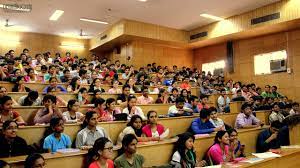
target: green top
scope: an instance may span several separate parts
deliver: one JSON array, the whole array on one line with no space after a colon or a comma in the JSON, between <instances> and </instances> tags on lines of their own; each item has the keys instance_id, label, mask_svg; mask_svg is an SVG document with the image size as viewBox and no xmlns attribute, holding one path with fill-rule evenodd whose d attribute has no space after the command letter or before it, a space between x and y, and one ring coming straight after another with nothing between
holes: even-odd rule
<instances>
[{"instance_id":1,"label":"green top","mask_svg":"<svg viewBox=\"0 0 300 168\"><path fill-rule=\"evenodd\" d=\"M270 92L265 92L265 91L261 93L261 95L263 98L272 97L272 99L274 95Z\"/></svg>"},{"instance_id":2,"label":"green top","mask_svg":"<svg viewBox=\"0 0 300 168\"><path fill-rule=\"evenodd\" d=\"M134 154L133 159L133 164L131 164L126 160L125 153L123 154L117 158L115 159L114 163L116 167L117 168L142 168L143 166L143 164L145 160L143 156L138 154Z\"/></svg>"}]
</instances>

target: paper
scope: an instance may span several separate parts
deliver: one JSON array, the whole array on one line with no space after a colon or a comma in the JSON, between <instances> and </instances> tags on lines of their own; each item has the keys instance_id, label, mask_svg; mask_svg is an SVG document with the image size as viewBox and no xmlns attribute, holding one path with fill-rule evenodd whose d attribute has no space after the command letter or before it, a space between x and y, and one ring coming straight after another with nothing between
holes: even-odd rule
<instances>
[{"instance_id":1,"label":"paper","mask_svg":"<svg viewBox=\"0 0 300 168\"><path fill-rule=\"evenodd\" d=\"M64 149L58 149L57 152L60 153L73 153L80 152L80 149L68 148Z\"/></svg>"},{"instance_id":2,"label":"paper","mask_svg":"<svg viewBox=\"0 0 300 168\"><path fill-rule=\"evenodd\" d=\"M292 145L288 146L281 146L282 149L299 149L300 147L300 145Z\"/></svg>"},{"instance_id":3,"label":"paper","mask_svg":"<svg viewBox=\"0 0 300 168\"><path fill-rule=\"evenodd\" d=\"M245 160L240 161L243 162L250 163L254 163L259 162L265 160L261 158L249 158Z\"/></svg>"},{"instance_id":4,"label":"paper","mask_svg":"<svg viewBox=\"0 0 300 168\"><path fill-rule=\"evenodd\" d=\"M252 155L256 156L256 157L264 159L277 157L281 157L282 156L271 152L266 152L264 153L252 153Z\"/></svg>"}]
</instances>

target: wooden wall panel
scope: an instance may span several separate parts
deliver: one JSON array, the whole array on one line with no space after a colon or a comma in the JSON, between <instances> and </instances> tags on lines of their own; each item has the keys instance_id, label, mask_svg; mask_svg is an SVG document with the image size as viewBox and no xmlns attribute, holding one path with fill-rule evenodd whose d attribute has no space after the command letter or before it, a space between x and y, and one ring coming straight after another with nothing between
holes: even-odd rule
<instances>
[{"instance_id":1,"label":"wooden wall panel","mask_svg":"<svg viewBox=\"0 0 300 168\"><path fill-rule=\"evenodd\" d=\"M279 87L279 91L291 98L297 101L300 101L300 67L299 69L300 61L300 29L291 31L278 33L275 34L264 36L236 41L234 41L234 73L230 74L225 70L226 79L232 79L236 81L238 80L244 82L253 82L257 83L260 87L264 87L265 84L275 85ZM288 67L292 69L292 74L283 73L279 73L267 75L254 76L254 55L264 53L286 49L288 53ZM194 50L194 67L200 67L204 63L211 62L223 59L226 59L226 44L221 44L197 49Z\"/></svg>"},{"instance_id":2,"label":"wooden wall panel","mask_svg":"<svg viewBox=\"0 0 300 168\"><path fill-rule=\"evenodd\" d=\"M64 37L53 35L33 33L17 32L1 31L0 29L0 54L4 55L6 53L11 49L15 50L17 56L21 53L24 48L28 48L30 51L30 55L34 57L36 53L43 53L47 51L48 51L52 52L51 53L53 57L57 51L64 55L66 51L70 51L73 55L77 55L80 57L87 57L88 59L89 53L89 40L85 39L80 39ZM60 46L62 42L76 43L77 44L84 45L85 48L83 49L65 48ZM6 40L10 41L11 40L16 40L20 41L17 45L13 42L7 42Z\"/></svg>"}]
</instances>

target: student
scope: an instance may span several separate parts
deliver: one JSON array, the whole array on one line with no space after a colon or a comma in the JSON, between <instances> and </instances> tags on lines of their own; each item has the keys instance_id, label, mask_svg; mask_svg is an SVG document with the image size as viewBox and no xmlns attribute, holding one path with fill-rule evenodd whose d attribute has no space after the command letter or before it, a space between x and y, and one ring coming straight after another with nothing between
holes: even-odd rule
<instances>
[{"instance_id":1,"label":"student","mask_svg":"<svg viewBox=\"0 0 300 168\"><path fill-rule=\"evenodd\" d=\"M109 139L105 137L100 137L102 138L97 139L94 144L93 146L94 147L89 150L88 155L89 161L90 163L88 167L91 168L114 168L113 157L113 144Z\"/></svg>"},{"instance_id":2,"label":"student","mask_svg":"<svg viewBox=\"0 0 300 168\"><path fill-rule=\"evenodd\" d=\"M34 119L34 123L37 124L46 124L50 122L51 118L56 117L63 117L62 113L61 113L60 109L57 108L56 103L56 97L52 95L45 95L42 102L45 107L39 110L38 111L35 116Z\"/></svg>"},{"instance_id":3,"label":"student","mask_svg":"<svg viewBox=\"0 0 300 168\"><path fill-rule=\"evenodd\" d=\"M209 109L207 108L209 108L208 103L208 96L203 94L201 94L200 97L200 101L202 101L198 104L198 108L200 112L203 108Z\"/></svg>"},{"instance_id":4,"label":"student","mask_svg":"<svg viewBox=\"0 0 300 168\"><path fill-rule=\"evenodd\" d=\"M185 101L185 103L188 103L189 96L188 91L189 90L183 89L181 91L180 97L183 97Z\"/></svg>"},{"instance_id":5,"label":"student","mask_svg":"<svg viewBox=\"0 0 300 168\"><path fill-rule=\"evenodd\" d=\"M53 132L45 138L43 146L43 149L48 151L49 152L55 152L59 149L63 149L70 148L71 146L71 141L69 136L63 133L64 129L64 120L61 118L55 117L50 119L50 128L51 128Z\"/></svg>"},{"instance_id":6,"label":"student","mask_svg":"<svg viewBox=\"0 0 300 168\"><path fill-rule=\"evenodd\" d=\"M134 73L133 69L129 67L127 67L126 66L125 71L122 75L122 79L129 79L129 77L130 77L132 73Z\"/></svg>"},{"instance_id":7,"label":"student","mask_svg":"<svg viewBox=\"0 0 300 168\"><path fill-rule=\"evenodd\" d=\"M226 94L226 93L225 89L222 89L221 91L221 95L219 97L217 101L218 105L219 111L223 113L223 112L227 113L230 112L229 106L230 100L230 99Z\"/></svg>"},{"instance_id":8,"label":"student","mask_svg":"<svg viewBox=\"0 0 300 168\"><path fill-rule=\"evenodd\" d=\"M2 126L2 132L0 135L0 158L7 157L18 156L27 154L27 144L25 140L17 135L18 129L18 124L16 121L10 120L8 120L4 122Z\"/></svg>"},{"instance_id":9,"label":"student","mask_svg":"<svg viewBox=\"0 0 300 168\"><path fill-rule=\"evenodd\" d=\"M171 162L169 163L173 166L171 167L180 168L187 168L202 167L206 166L206 162L204 161L200 161L200 162L197 160L196 153L194 150L194 144L195 138L191 133L187 132L186 133L180 134L178 139L175 145L174 151L175 151L172 156Z\"/></svg>"},{"instance_id":10,"label":"student","mask_svg":"<svg viewBox=\"0 0 300 168\"><path fill-rule=\"evenodd\" d=\"M51 77L49 80L49 84L51 84L43 89L43 93L47 93L47 90L50 86L52 88L56 88L56 90L64 93L67 93L67 91L63 86L59 85L57 85L58 79L55 77Z\"/></svg>"},{"instance_id":11,"label":"student","mask_svg":"<svg viewBox=\"0 0 300 168\"><path fill-rule=\"evenodd\" d=\"M229 135L229 139L230 143L229 146L234 153L235 158L241 157L245 157L245 152L244 154L245 146L246 145L242 145L240 141L238 139L238 132L234 129L230 129L227 131Z\"/></svg>"},{"instance_id":12,"label":"student","mask_svg":"<svg viewBox=\"0 0 300 168\"><path fill-rule=\"evenodd\" d=\"M137 104L141 104L144 105L149 104L153 104L154 101L153 98L148 95L149 92L148 87L144 86L143 86L141 90L142 90L142 96L138 97L137 100Z\"/></svg>"},{"instance_id":13,"label":"student","mask_svg":"<svg viewBox=\"0 0 300 168\"><path fill-rule=\"evenodd\" d=\"M142 129L143 133L146 137L150 137L157 138L157 140L163 139L167 137L169 134L169 130L164 128L164 126L160 124L157 123L157 117L158 119L157 112L155 111L149 111L147 114L148 124L143 127Z\"/></svg>"},{"instance_id":14,"label":"student","mask_svg":"<svg viewBox=\"0 0 300 168\"><path fill-rule=\"evenodd\" d=\"M85 119L82 125L82 130L78 132L75 144L76 144L76 148L83 149L88 149L92 147L97 139L101 137L105 137L109 139L109 137L104 128L96 125L98 124L97 117L97 113L93 111L90 111L86 113Z\"/></svg>"},{"instance_id":15,"label":"student","mask_svg":"<svg viewBox=\"0 0 300 168\"><path fill-rule=\"evenodd\" d=\"M94 92L96 90L100 90L102 94L103 93L106 91L100 86L102 86L101 81L99 78L95 78L90 86L89 90L87 91L90 92Z\"/></svg>"},{"instance_id":16,"label":"student","mask_svg":"<svg viewBox=\"0 0 300 168\"><path fill-rule=\"evenodd\" d=\"M121 112L121 110L119 108L115 107L116 103L115 104L115 99L113 98L108 98L106 101L106 106L105 110L107 114L107 116L110 118L107 118L107 121L113 121L114 119L114 115L116 114L120 114Z\"/></svg>"},{"instance_id":17,"label":"student","mask_svg":"<svg viewBox=\"0 0 300 168\"><path fill-rule=\"evenodd\" d=\"M236 92L236 97L232 98L232 102L241 101L246 101L245 97L243 95L242 97L242 92L239 88Z\"/></svg>"},{"instance_id":18,"label":"student","mask_svg":"<svg viewBox=\"0 0 300 168\"><path fill-rule=\"evenodd\" d=\"M265 87L265 91L261 93L261 95L263 98L272 97L273 95L270 90L270 85L266 85Z\"/></svg>"},{"instance_id":19,"label":"student","mask_svg":"<svg viewBox=\"0 0 300 168\"><path fill-rule=\"evenodd\" d=\"M105 100L101 98L97 99L95 101L95 108L92 110L96 112L98 116L97 119L100 122L108 121L112 121L113 117L112 114L111 114L106 111L105 110L106 106L105 104Z\"/></svg>"},{"instance_id":20,"label":"student","mask_svg":"<svg viewBox=\"0 0 300 168\"><path fill-rule=\"evenodd\" d=\"M293 104L292 102L292 108L289 112L289 116L290 115L300 114L299 107L299 103L298 102L294 102Z\"/></svg>"},{"instance_id":21,"label":"student","mask_svg":"<svg viewBox=\"0 0 300 168\"><path fill-rule=\"evenodd\" d=\"M192 121L191 125L191 129L194 134L209 134L213 132L223 130L225 129L224 126L216 127L209 121L209 119L211 111L208 109L202 109L200 112L200 118L197 118Z\"/></svg>"},{"instance_id":22,"label":"student","mask_svg":"<svg viewBox=\"0 0 300 168\"><path fill-rule=\"evenodd\" d=\"M177 88L173 88L171 91L172 94L171 95L168 99L168 102L172 104L175 103L176 103L176 99L178 98L178 89Z\"/></svg>"},{"instance_id":23,"label":"student","mask_svg":"<svg viewBox=\"0 0 300 168\"><path fill-rule=\"evenodd\" d=\"M124 86L123 84L122 90L122 94L118 95L117 100L117 104L125 107L127 104L127 100L130 93L130 86L126 84Z\"/></svg>"},{"instance_id":24,"label":"student","mask_svg":"<svg viewBox=\"0 0 300 168\"><path fill-rule=\"evenodd\" d=\"M43 156L41 154L35 153L34 154L28 155L26 159L25 158L24 168L45 168L46 166L45 160Z\"/></svg>"},{"instance_id":25,"label":"student","mask_svg":"<svg viewBox=\"0 0 300 168\"><path fill-rule=\"evenodd\" d=\"M47 94L50 95L55 96L56 98L56 105L59 106L67 106L67 102L61 97L58 95L56 94L61 91L57 90L59 89L54 87L49 87L47 90Z\"/></svg>"},{"instance_id":26,"label":"student","mask_svg":"<svg viewBox=\"0 0 300 168\"><path fill-rule=\"evenodd\" d=\"M188 103L185 103L184 105L184 109L187 111L195 113L199 113L200 111L198 107L199 102L198 97L192 95L192 96L189 97Z\"/></svg>"},{"instance_id":27,"label":"student","mask_svg":"<svg viewBox=\"0 0 300 168\"><path fill-rule=\"evenodd\" d=\"M141 116L143 120L146 120L146 117L145 117L143 112L141 108L137 106L136 107L136 102L137 100L135 96L133 95L129 95L128 99L127 106L128 107L124 108L122 113L124 113L128 114L128 115L127 119L130 120L130 119L133 115L137 115Z\"/></svg>"},{"instance_id":28,"label":"student","mask_svg":"<svg viewBox=\"0 0 300 168\"><path fill-rule=\"evenodd\" d=\"M264 124L252 114L252 109L250 104L246 103L244 103L241 108L242 112L238 114L236 120L235 124L235 128L239 129L244 128L253 128L258 127Z\"/></svg>"},{"instance_id":29,"label":"student","mask_svg":"<svg viewBox=\"0 0 300 168\"><path fill-rule=\"evenodd\" d=\"M269 128L264 130L258 135L257 141L256 145L257 144L256 148L257 152L266 152L270 149L276 149L280 148L281 143L280 140L279 136L279 132L281 128L281 124L278 120L273 122L272 122Z\"/></svg>"},{"instance_id":30,"label":"student","mask_svg":"<svg viewBox=\"0 0 300 168\"><path fill-rule=\"evenodd\" d=\"M18 76L16 79L14 87L12 88L12 92L29 92L31 89L25 86L24 81L24 77L22 76Z\"/></svg>"},{"instance_id":31,"label":"student","mask_svg":"<svg viewBox=\"0 0 300 168\"><path fill-rule=\"evenodd\" d=\"M272 86L271 89L271 93L273 98L277 98L284 97L279 93L277 91L277 86Z\"/></svg>"},{"instance_id":32,"label":"student","mask_svg":"<svg viewBox=\"0 0 300 168\"><path fill-rule=\"evenodd\" d=\"M90 104L89 100L88 99L89 97L88 92L86 88L80 88L78 93L77 96L78 100L80 104L81 105L85 105Z\"/></svg>"},{"instance_id":33,"label":"student","mask_svg":"<svg viewBox=\"0 0 300 168\"><path fill-rule=\"evenodd\" d=\"M68 101L67 110L69 110L62 113L63 117L67 124L68 123L73 123L82 122L84 119L84 115L80 112L78 111L80 106L79 102L77 100L73 99L72 99Z\"/></svg>"},{"instance_id":34,"label":"student","mask_svg":"<svg viewBox=\"0 0 300 168\"><path fill-rule=\"evenodd\" d=\"M126 134L128 135L125 135L122 141L122 148L124 151L124 153L115 159L114 163L116 168L142 168L145 161L144 157L141 155L136 153L137 151L137 143L138 141L135 135L131 134Z\"/></svg>"},{"instance_id":35,"label":"student","mask_svg":"<svg viewBox=\"0 0 300 168\"><path fill-rule=\"evenodd\" d=\"M23 119L17 111L14 111L12 106L13 102L10 96L2 96L4 97L0 98L0 125L6 121L8 120L12 120L16 121L19 125L25 125L25 121Z\"/></svg>"},{"instance_id":36,"label":"student","mask_svg":"<svg viewBox=\"0 0 300 168\"><path fill-rule=\"evenodd\" d=\"M78 93L80 88L83 87L81 85L80 78L76 76L77 77L73 77L70 83L70 84L67 89L68 92Z\"/></svg>"},{"instance_id":37,"label":"student","mask_svg":"<svg viewBox=\"0 0 300 168\"><path fill-rule=\"evenodd\" d=\"M71 76L70 70L69 69L65 69L64 71L63 69L63 76L60 77L61 82L63 83L67 83L71 82L72 77Z\"/></svg>"},{"instance_id":38,"label":"student","mask_svg":"<svg viewBox=\"0 0 300 168\"><path fill-rule=\"evenodd\" d=\"M101 94L102 92L100 90L96 89L95 91L94 89L93 96L93 97L91 101L91 104L95 104L95 101L100 98L101 98Z\"/></svg>"},{"instance_id":39,"label":"student","mask_svg":"<svg viewBox=\"0 0 300 168\"><path fill-rule=\"evenodd\" d=\"M27 94L29 95L25 95L19 98L18 103L19 105L24 106L40 106L41 104L41 100L39 96L37 91L31 91Z\"/></svg>"},{"instance_id":40,"label":"student","mask_svg":"<svg viewBox=\"0 0 300 168\"><path fill-rule=\"evenodd\" d=\"M207 153L207 156L211 162L210 161L210 165L218 165L223 163L226 162L232 161L234 158L234 153L231 148L229 148L230 141L229 140L229 134L225 131L218 131L216 135L214 140L214 144L210 147Z\"/></svg>"},{"instance_id":41,"label":"student","mask_svg":"<svg viewBox=\"0 0 300 168\"><path fill-rule=\"evenodd\" d=\"M176 100L176 104L169 107L168 114L170 117L183 116L187 116L192 115L192 112L191 111L186 109L187 108L184 108L185 101L183 97L178 97Z\"/></svg>"},{"instance_id":42,"label":"student","mask_svg":"<svg viewBox=\"0 0 300 168\"><path fill-rule=\"evenodd\" d=\"M112 89L111 87L108 91L109 94L121 94L122 93L121 89L117 88L119 87L119 81L118 80L114 80L112 83Z\"/></svg>"},{"instance_id":43,"label":"student","mask_svg":"<svg viewBox=\"0 0 300 168\"><path fill-rule=\"evenodd\" d=\"M280 121L278 122L283 123L283 121L285 118L285 116L283 115L278 103L274 103L273 105L271 114L269 116L269 122L271 123L275 121Z\"/></svg>"},{"instance_id":44,"label":"student","mask_svg":"<svg viewBox=\"0 0 300 168\"><path fill-rule=\"evenodd\" d=\"M191 86L189 82L189 77L187 76L183 79L185 80L181 83L180 88L184 90L185 89L186 90L190 90L191 88Z\"/></svg>"},{"instance_id":45,"label":"student","mask_svg":"<svg viewBox=\"0 0 300 168\"><path fill-rule=\"evenodd\" d=\"M218 116L217 109L214 107L210 107L209 110L211 111L210 116L209 122L210 121L214 126L215 127L225 127L225 125L222 119L218 118Z\"/></svg>"},{"instance_id":46,"label":"student","mask_svg":"<svg viewBox=\"0 0 300 168\"><path fill-rule=\"evenodd\" d=\"M169 93L165 88L164 90L163 88L159 90L159 92L157 100L156 99L155 104L168 104L169 102L168 101L169 97Z\"/></svg>"}]
</instances>

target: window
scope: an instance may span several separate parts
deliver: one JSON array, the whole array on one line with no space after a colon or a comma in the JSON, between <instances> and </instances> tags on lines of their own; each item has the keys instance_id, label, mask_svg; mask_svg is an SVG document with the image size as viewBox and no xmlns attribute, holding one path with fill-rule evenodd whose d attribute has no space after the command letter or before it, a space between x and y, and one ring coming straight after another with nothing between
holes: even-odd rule
<instances>
[{"instance_id":1,"label":"window","mask_svg":"<svg viewBox=\"0 0 300 168\"><path fill-rule=\"evenodd\" d=\"M257 55L254 56L254 67L255 75L259 75L270 74L272 73L270 66L270 62L272 61L281 60L285 60L287 59L287 55L286 50L282 50L282 51L271 52L269 53L265 53Z\"/></svg>"},{"instance_id":2,"label":"window","mask_svg":"<svg viewBox=\"0 0 300 168\"><path fill-rule=\"evenodd\" d=\"M206 74L210 71L211 73L215 75L219 75L221 69L222 72L224 72L225 65L225 61L223 60L221 60L219 61L208 63L202 64L202 71L205 71L206 73Z\"/></svg>"}]
</instances>

